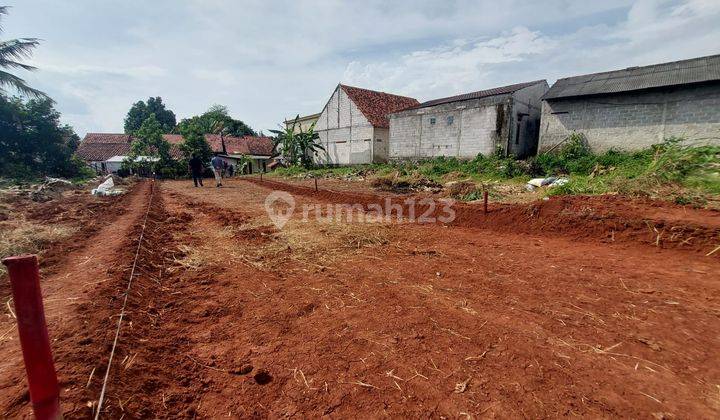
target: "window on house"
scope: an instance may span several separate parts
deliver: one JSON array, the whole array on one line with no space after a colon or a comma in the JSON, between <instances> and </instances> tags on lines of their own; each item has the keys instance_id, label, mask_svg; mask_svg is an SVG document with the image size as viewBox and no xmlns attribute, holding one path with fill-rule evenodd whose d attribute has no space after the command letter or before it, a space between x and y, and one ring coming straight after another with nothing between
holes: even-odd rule
<instances>
[{"instance_id":1,"label":"window on house","mask_svg":"<svg viewBox=\"0 0 720 420\"><path fill-rule=\"evenodd\" d=\"M454 120L454 116L450 115L452 116L448 116L446 120L447 120L447 125L449 125L453 124Z\"/></svg>"},{"instance_id":2,"label":"window on house","mask_svg":"<svg viewBox=\"0 0 720 420\"><path fill-rule=\"evenodd\" d=\"M435 117L431 117L430 120L429 119L431 125L437 124L436 123L436 119Z\"/></svg>"}]
</instances>

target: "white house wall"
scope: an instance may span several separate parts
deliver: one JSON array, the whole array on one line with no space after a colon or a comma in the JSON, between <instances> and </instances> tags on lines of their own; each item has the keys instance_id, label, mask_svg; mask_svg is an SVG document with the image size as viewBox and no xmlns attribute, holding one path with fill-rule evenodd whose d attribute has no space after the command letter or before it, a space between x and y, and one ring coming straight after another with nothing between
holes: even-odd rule
<instances>
[{"instance_id":1,"label":"white house wall","mask_svg":"<svg viewBox=\"0 0 720 420\"><path fill-rule=\"evenodd\" d=\"M320 115L316 128L321 142L326 149L326 153L317 160L321 163L333 165L343 165L369 163L373 161L372 155L374 134L374 129L359 109L350 99L343 89L338 86Z\"/></svg>"}]
</instances>

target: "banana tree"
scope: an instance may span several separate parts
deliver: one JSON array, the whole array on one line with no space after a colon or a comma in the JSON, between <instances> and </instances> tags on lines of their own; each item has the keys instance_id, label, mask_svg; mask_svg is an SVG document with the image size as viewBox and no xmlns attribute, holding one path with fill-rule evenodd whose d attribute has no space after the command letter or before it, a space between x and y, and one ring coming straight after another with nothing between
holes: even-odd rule
<instances>
[{"instance_id":1,"label":"banana tree","mask_svg":"<svg viewBox=\"0 0 720 420\"><path fill-rule=\"evenodd\" d=\"M326 150L319 141L319 134L314 131L315 123L311 124L305 131L299 123L299 114L290 127L285 127L281 130L271 130L276 136L274 141L275 155L281 155L292 165L301 165L306 168L313 167L313 158Z\"/></svg>"}]
</instances>

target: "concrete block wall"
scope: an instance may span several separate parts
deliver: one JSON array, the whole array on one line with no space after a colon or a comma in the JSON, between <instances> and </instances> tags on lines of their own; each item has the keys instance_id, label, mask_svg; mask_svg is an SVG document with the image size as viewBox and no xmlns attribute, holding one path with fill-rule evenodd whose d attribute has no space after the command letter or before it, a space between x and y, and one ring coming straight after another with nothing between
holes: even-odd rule
<instances>
[{"instance_id":1,"label":"concrete block wall","mask_svg":"<svg viewBox=\"0 0 720 420\"><path fill-rule=\"evenodd\" d=\"M537 152L539 137L539 130L541 115L541 98L549 89L549 85L544 81L541 83L535 84L519 90L512 94L512 108L510 130L506 147L508 154L521 158L533 155Z\"/></svg>"},{"instance_id":2,"label":"concrete block wall","mask_svg":"<svg viewBox=\"0 0 720 420\"><path fill-rule=\"evenodd\" d=\"M389 145L389 128L377 128L377 126L374 130L373 147L373 163L383 163L388 161Z\"/></svg>"},{"instance_id":3,"label":"concrete block wall","mask_svg":"<svg viewBox=\"0 0 720 420\"><path fill-rule=\"evenodd\" d=\"M421 119L413 112L403 112L390 115L390 120L389 137L391 141L388 148L388 159L406 159L415 158L420 156L419 148L420 144L421 128Z\"/></svg>"},{"instance_id":4,"label":"concrete block wall","mask_svg":"<svg viewBox=\"0 0 720 420\"><path fill-rule=\"evenodd\" d=\"M410 110L390 115L390 128L389 159L426 158L440 156L452 156L462 158L474 158L478 153L489 154L494 152L500 139L507 135L506 121L510 103L508 95L499 95L491 98L475 99ZM498 120L502 125L498 128ZM499 120L498 113L502 114Z\"/></svg>"},{"instance_id":5,"label":"concrete block wall","mask_svg":"<svg viewBox=\"0 0 720 420\"><path fill-rule=\"evenodd\" d=\"M609 95L543 101L540 134L540 151L546 151L564 140L573 132L582 133L587 139L591 148L595 151L601 152L612 148L620 150L640 150L661 142L666 138L674 136L687 138L690 143L701 144L720 144L720 83L659 89L650 91L627 92Z\"/></svg>"}]
</instances>

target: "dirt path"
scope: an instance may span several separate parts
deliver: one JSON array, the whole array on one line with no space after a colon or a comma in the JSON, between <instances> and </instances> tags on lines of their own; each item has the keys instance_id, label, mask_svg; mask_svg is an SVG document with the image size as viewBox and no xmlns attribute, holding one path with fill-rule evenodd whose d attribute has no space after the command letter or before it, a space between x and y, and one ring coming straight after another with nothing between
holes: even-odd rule
<instances>
[{"instance_id":1,"label":"dirt path","mask_svg":"<svg viewBox=\"0 0 720 420\"><path fill-rule=\"evenodd\" d=\"M89 326L81 313L89 308L102 302L96 302L98 288L126 268L127 261L119 257L125 253L124 248L127 244L130 231L145 208L149 191L149 183L140 183L131 194L119 201L106 204L123 207L122 217L111 208L97 207L98 212L106 211L108 215L97 214L98 223L102 225L91 238L72 238L73 242L56 245L46 258L56 264L44 271L55 273L42 278L42 289L48 326L53 347L56 366L61 384L63 400L77 402L84 393L85 385L96 362L91 360L100 353L86 350L91 342ZM0 331L9 333L0 339L0 352L3 356L0 360L0 413L7 417L32 416L28 402L29 398L14 319L10 316L3 316L0 320ZM67 414L72 413L78 403L64 404Z\"/></svg>"},{"instance_id":2,"label":"dirt path","mask_svg":"<svg viewBox=\"0 0 720 420\"><path fill-rule=\"evenodd\" d=\"M690 211L686 220L678 208L656 209L650 220L666 222L706 236L708 242L659 242L633 234L649 203L610 203L615 219L576 215L582 200L567 201L554 212L572 218L578 225L569 231L545 224L549 207L533 215L533 226L510 230L511 207L492 225L463 222L455 225L303 221L298 211L281 230L274 226L263 209L269 186L234 180L224 188L192 188L188 182L163 182L151 211L138 269L103 411L107 418L336 416L471 417L556 417L561 415L714 418L720 415L720 371L716 351L720 343L720 285L717 278L720 260L701 251L715 236L715 214ZM87 386L91 365L104 372L112 315L117 313L127 275L120 267L77 308L79 322L109 332L88 334L86 329L69 330L58 354L85 349L88 356L72 361L76 374L66 375L66 418L88 417L94 409L84 404L97 396L101 384L97 373ZM333 204L354 196L295 192L296 210L306 204ZM624 223L626 235L609 242L604 235ZM132 256L119 253L113 261L125 269ZM586 207L601 206L592 199ZM583 226L592 233L581 236Z\"/></svg>"},{"instance_id":3,"label":"dirt path","mask_svg":"<svg viewBox=\"0 0 720 420\"><path fill-rule=\"evenodd\" d=\"M159 311L153 327L127 340L127 358L135 361L113 384L117 403L108 407L109 413L143 417L184 415L210 417L357 415L546 417L564 415L648 417L678 415L709 418L717 416L720 406L717 384L720 373L715 354L720 334L718 307L717 260L696 253L627 243L618 245L570 240L554 235L529 235L463 227L305 223L296 218L277 231L263 213L263 201L270 190L243 182L230 182L225 189L193 189L185 183L165 183L162 213L170 220L184 220L167 247L178 249L170 271L161 285L168 291L136 304ZM313 203L312 196L295 196L299 203Z\"/></svg>"}]
</instances>

